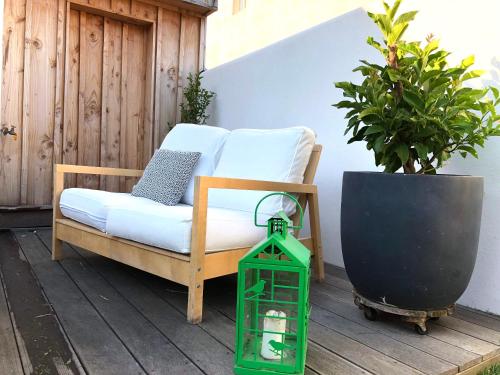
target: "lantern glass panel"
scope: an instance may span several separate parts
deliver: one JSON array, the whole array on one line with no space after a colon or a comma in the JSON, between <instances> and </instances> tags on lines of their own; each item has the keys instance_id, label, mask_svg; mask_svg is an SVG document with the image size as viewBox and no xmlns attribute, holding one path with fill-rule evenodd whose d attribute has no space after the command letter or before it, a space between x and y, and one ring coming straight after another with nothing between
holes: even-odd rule
<instances>
[{"instance_id":1,"label":"lantern glass panel","mask_svg":"<svg viewBox=\"0 0 500 375\"><path fill-rule=\"evenodd\" d=\"M284 270L271 269L264 266L258 266L254 268L246 268L245 273L244 315L243 330L243 344L242 359L258 363L269 365L289 366L295 369L296 361L296 352L302 348L297 348L297 325L299 318L299 286L300 276L298 269L294 271L290 269Z\"/></svg>"}]
</instances>

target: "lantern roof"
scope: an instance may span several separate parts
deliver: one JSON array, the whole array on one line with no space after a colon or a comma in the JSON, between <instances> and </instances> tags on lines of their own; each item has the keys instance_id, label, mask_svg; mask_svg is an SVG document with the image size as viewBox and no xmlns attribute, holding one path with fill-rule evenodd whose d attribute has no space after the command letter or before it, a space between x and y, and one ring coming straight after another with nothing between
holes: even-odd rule
<instances>
[{"instance_id":1,"label":"lantern roof","mask_svg":"<svg viewBox=\"0 0 500 375\"><path fill-rule=\"evenodd\" d=\"M253 247L239 262L244 263L273 264L280 265L287 265L301 267L309 267L311 255L310 254L310 250L306 247L298 240L290 234L283 235L282 233L276 232L273 233Z\"/></svg>"}]
</instances>

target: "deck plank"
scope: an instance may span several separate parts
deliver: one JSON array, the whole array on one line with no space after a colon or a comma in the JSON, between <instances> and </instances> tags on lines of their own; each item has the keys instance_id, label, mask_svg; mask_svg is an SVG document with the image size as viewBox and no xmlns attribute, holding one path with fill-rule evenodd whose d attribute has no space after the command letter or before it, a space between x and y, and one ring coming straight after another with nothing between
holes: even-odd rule
<instances>
[{"instance_id":1,"label":"deck plank","mask_svg":"<svg viewBox=\"0 0 500 375\"><path fill-rule=\"evenodd\" d=\"M6 298L5 297L3 279L0 268L0 374L11 375L23 375L23 369L21 363L20 355L17 348L16 341L8 307Z\"/></svg>"},{"instance_id":2,"label":"deck plank","mask_svg":"<svg viewBox=\"0 0 500 375\"><path fill-rule=\"evenodd\" d=\"M471 322L462 320L455 317L451 316L441 318L436 324L464 333L468 335L491 343L495 345L500 346L500 332L491 329Z\"/></svg>"},{"instance_id":3,"label":"deck plank","mask_svg":"<svg viewBox=\"0 0 500 375\"><path fill-rule=\"evenodd\" d=\"M495 330L495 331L500 332L500 317L490 314L479 311L474 310L466 307L461 306L457 306L456 310L454 315L462 320L477 324L478 325Z\"/></svg>"},{"instance_id":4,"label":"deck plank","mask_svg":"<svg viewBox=\"0 0 500 375\"><path fill-rule=\"evenodd\" d=\"M64 259L61 263L63 267L85 295L127 347L134 357L149 374L158 374L168 367L171 375L190 374L202 374L200 370L167 339L90 266L77 255L73 254ZM38 231L38 235L48 249L51 242L51 231ZM66 242L63 246L65 252L71 253L72 249Z\"/></svg>"},{"instance_id":5,"label":"deck plank","mask_svg":"<svg viewBox=\"0 0 500 375\"><path fill-rule=\"evenodd\" d=\"M187 356L206 374L221 375L233 373L233 356L231 351L218 341L206 333L200 326L187 323L185 316L145 287L132 278L123 265L78 249L79 253L117 290L145 316Z\"/></svg>"},{"instance_id":6,"label":"deck plank","mask_svg":"<svg viewBox=\"0 0 500 375\"><path fill-rule=\"evenodd\" d=\"M320 287L316 287L311 289L311 300L314 306L319 306L338 315L390 337L399 342L404 343L459 367L461 371L481 362L482 358L481 355L467 351L463 349L447 343L430 336L424 336L416 335L411 327L398 321L393 321L381 320L374 322L366 320L363 315L354 305L352 299L341 299Z\"/></svg>"},{"instance_id":7,"label":"deck plank","mask_svg":"<svg viewBox=\"0 0 500 375\"><path fill-rule=\"evenodd\" d=\"M85 370L91 374L141 374L145 373L117 337L58 263L52 261L49 255L36 235L32 232L16 232L16 237L61 322L77 354L83 363Z\"/></svg>"},{"instance_id":8,"label":"deck plank","mask_svg":"<svg viewBox=\"0 0 500 375\"><path fill-rule=\"evenodd\" d=\"M313 344L313 348L321 346L329 350L330 353L335 352L335 357L341 357L352 363L351 366L356 366L375 374L421 374L421 372L382 353L366 346L348 337L337 332L321 326L311 319L309 326L309 339ZM216 303L226 315L231 317L234 321L235 314L234 291L235 293L234 277L233 279L233 285L226 283L221 280L218 287L211 287L211 282L208 282L205 288L207 294L206 299L206 303ZM211 288L216 290L212 293L221 296L218 290L224 290L225 294L220 298L209 296ZM310 364L308 359L308 365L312 368L318 368L317 364ZM334 358L339 365L346 366L343 362Z\"/></svg>"},{"instance_id":9,"label":"deck plank","mask_svg":"<svg viewBox=\"0 0 500 375\"><path fill-rule=\"evenodd\" d=\"M170 374L232 374L234 350L236 278L231 276L207 281L205 286L204 319L200 326L186 323L187 289L182 286L68 245L64 246L65 259L59 263L53 262L49 258L50 229L37 232L16 232L17 237L66 334L88 373L110 374L165 373L167 368ZM442 319L439 324L431 323L431 333L427 336L415 335L411 326L388 316L383 316L376 322L367 321L353 303L352 287L344 271L335 267L327 267L326 283L311 285L311 302L313 307L310 324L306 375L359 374L453 374L475 370L485 361L495 359L500 350L497 340L500 336L499 322L496 318L459 307L454 317ZM108 342L127 359L125 363L117 362L113 350L102 353ZM90 343L101 351L99 359L94 358L81 348ZM16 344L11 322L10 345ZM97 368L95 360L100 360L102 367ZM21 354L15 346L18 362ZM2 308L0 292L0 320ZM128 360L133 366L127 367Z\"/></svg>"},{"instance_id":10,"label":"deck plank","mask_svg":"<svg viewBox=\"0 0 500 375\"><path fill-rule=\"evenodd\" d=\"M470 352L480 355L484 360L499 353L499 347L491 343L440 325L435 324L435 322L428 322L429 330L428 337L433 337L444 342L463 349ZM324 289L329 296L347 303L352 303L353 298L351 293L334 287L330 285L325 285ZM392 323L394 324L407 325L386 314L382 314L381 318L391 319Z\"/></svg>"},{"instance_id":11,"label":"deck plank","mask_svg":"<svg viewBox=\"0 0 500 375\"><path fill-rule=\"evenodd\" d=\"M221 302L228 306L235 307L235 299L233 293L227 291L234 285L227 283L221 283L220 280L211 280L206 282L205 291L205 304L203 313L204 317L200 326L211 335L223 343L234 352L235 323L234 316L230 317L217 309ZM323 375L330 374L370 374L333 353L312 343L308 350L306 374L310 374L319 373ZM131 273L165 301L171 304L184 315L186 314L187 300L187 288L164 279L135 270L130 269ZM216 302L216 295L221 295L226 297ZM219 290L224 290L228 293L221 294Z\"/></svg>"},{"instance_id":12,"label":"deck plank","mask_svg":"<svg viewBox=\"0 0 500 375\"><path fill-rule=\"evenodd\" d=\"M18 349L21 355L21 361L25 373L55 373L64 366L66 372L72 374L79 374L79 368L78 361L61 331L59 323L32 271L12 233L3 231L0 235L0 266L2 273L5 295L8 302Z\"/></svg>"}]
</instances>

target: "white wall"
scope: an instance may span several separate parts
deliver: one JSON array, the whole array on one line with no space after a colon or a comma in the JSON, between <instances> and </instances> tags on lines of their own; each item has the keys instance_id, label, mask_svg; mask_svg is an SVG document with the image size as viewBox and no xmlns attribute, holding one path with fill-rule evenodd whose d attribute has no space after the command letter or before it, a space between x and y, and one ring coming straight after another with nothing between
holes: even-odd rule
<instances>
[{"instance_id":1,"label":"white wall","mask_svg":"<svg viewBox=\"0 0 500 375\"><path fill-rule=\"evenodd\" d=\"M318 142L325 146L316 181L319 186L322 230L326 262L343 265L340 243L340 207L342 172L346 170L375 170L373 156L362 143L347 145L343 134L345 125L344 114L330 105L340 99L340 92L333 87L334 80L360 80L352 71L360 58L375 61L380 58L365 42L367 35L376 35L377 31L362 9L357 9L265 48L206 72L204 85L217 93L210 123L230 129L246 127L257 128L274 128L301 125L309 126L317 132ZM500 13L500 4L495 0L476 0L472 8L467 0L450 1L406 0L406 9L420 9L418 23L410 35L420 38L430 32L441 36L443 45L456 53L456 59L474 53L478 55L479 65L492 71L484 80L500 86L500 52L497 47L500 40L500 28L494 29L494 17ZM482 231L477 265L470 285L460 302L476 308L500 314L500 234L497 228L500 216L500 138L488 142L486 149L480 151L480 160L455 158L442 172L483 175L486 183ZM378 6L370 8L378 10Z\"/></svg>"}]
</instances>

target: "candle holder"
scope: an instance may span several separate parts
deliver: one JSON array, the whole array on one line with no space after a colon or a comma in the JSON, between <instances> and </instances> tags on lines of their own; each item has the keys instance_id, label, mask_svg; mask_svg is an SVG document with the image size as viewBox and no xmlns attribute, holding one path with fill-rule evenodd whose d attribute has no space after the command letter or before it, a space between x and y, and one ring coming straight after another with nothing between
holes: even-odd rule
<instances>
[{"instance_id":1,"label":"candle holder","mask_svg":"<svg viewBox=\"0 0 500 375\"><path fill-rule=\"evenodd\" d=\"M254 221L256 226L267 227L267 238L255 246L239 261L238 274L237 317L236 328L235 375L253 375L304 374L307 341L308 319L310 311L309 303L310 251L289 232L293 229L301 229L303 224L303 209L294 197L285 193L272 193L260 200L255 210ZM267 198L274 195L284 195L295 202L300 219L298 226L294 226L283 210L264 224L257 223L257 215L260 204Z\"/></svg>"}]
</instances>

